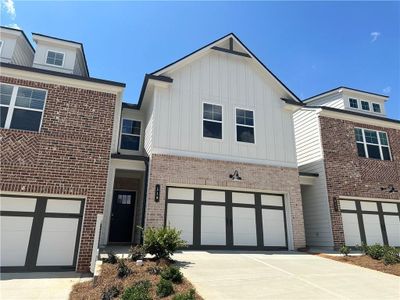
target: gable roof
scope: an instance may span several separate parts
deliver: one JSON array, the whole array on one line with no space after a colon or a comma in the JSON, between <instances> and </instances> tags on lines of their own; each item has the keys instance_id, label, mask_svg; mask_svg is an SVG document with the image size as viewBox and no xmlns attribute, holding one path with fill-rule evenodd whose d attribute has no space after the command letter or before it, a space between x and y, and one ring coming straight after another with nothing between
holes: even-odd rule
<instances>
[{"instance_id":1,"label":"gable roof","mask_svg":"<svg viewBox=\"0 0 400 300\"><path fill-rule=\"evenodd\" d=\"M369 95L374 96L381 97L386 99L390 96L374 93L362 90L352 88L343 86L339 86L339 87L323 92L313 96L307 98L302 100L304 102L310 102L316 99L327 95L335 92L339 92L341 90L346 90Z\"/></svg>"},{"instance_id":2,"label":"gable roof","mask_svg":"<svg viewBox=\"0 0 400 300\"><path fill-rule=\"evenodd\" d=\"M241 41L234 33L230 33L202 47L179 59L151 73L151 75L155 75L158 76L167 71L177 68L188 61L188 59L197 54L201 54L201 53L213 48L217 50L224 50L215 46L215 45L220 43L231 38L235 40L240 46L244 48L247 53L235 51L229 51L231 52L235 52L240 55L249 57L257 62L267 73L269 75L290 95L297 101L302 102L284 83L263 64Z\"/></svg>"}]
</instances>

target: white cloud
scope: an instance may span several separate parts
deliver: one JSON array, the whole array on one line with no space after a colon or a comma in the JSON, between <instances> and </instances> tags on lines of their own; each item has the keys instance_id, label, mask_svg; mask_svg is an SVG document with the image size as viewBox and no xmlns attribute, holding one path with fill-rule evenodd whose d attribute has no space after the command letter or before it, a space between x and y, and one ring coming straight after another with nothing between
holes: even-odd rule
<instances>
[{"instance_id":1,"label":"white cloud","mask_svg":"<svg viewBox=\"0 0 400 300\"><path fill-rule=\"evenodd\" d=\"M1 4L2 9L5 9L7 14L8 14L11 19L14 20L16 16L16 12L13 0L0 0L2 1Z\"/></svg>"},{"instance_id":2,"label":"white cloud","mask_svg":"<svg viewBox=\"0 0 400 300\"><path fill-rule=\"evenodd\" d=\"M385 87L382 91L384 92L382 93L389 94L391 92L391 88L392 87L389 86Z\"/></svg>"},{"instance_id":3,"label":"white cloud","mask_svg":"<svg viewBox=\"0 0 400 300\"><path fill-rule=\"evenodd\" d=\"M370 33L371 37L371 42L375 42L381 34L380 32L372 32Z\"/></svg>"}]
</instances>

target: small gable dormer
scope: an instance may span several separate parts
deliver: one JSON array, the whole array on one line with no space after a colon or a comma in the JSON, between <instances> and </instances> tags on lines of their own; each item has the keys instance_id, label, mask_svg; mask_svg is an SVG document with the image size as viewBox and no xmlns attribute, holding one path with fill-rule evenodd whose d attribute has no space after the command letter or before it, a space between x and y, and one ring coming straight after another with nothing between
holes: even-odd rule
<instances>
[{"instance_id":1,"label":"small gable dormer","mask_svg":"<svg viewBox=\"0 0 400 300\"><path fill-rule=\"evenodd\" d=\"M32 66L33 59L35 51L34 50L28 39L22 30L1 26L0 31L0 62L7 63L24 66Z\"/></svg>"},{"instance_id":2,"label":"small gable dormer","mask_svg":"<svg viewBox=\"0 0 400 300\"><path fill-rule=\"evenodd\" d=\"M89 77L89 74L83 47L82 43L47 36L35 33L32 34L33 39L37 45L36 47L36 51L33 62L33 67L48 70L72 74L80 76Z\"/></svg>"}]
</instances>

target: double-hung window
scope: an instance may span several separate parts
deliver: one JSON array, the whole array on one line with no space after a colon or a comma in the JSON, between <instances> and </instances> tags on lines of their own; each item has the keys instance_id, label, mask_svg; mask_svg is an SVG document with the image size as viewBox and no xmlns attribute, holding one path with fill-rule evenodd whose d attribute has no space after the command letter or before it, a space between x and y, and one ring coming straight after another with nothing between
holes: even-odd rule
<instances>
[{"instance_id":1,"label":"double-hung window","mask_svg":"<svg viewBox=\"0 0 400 300\"><path fill-rule=\"evenodd\" d=\"M123 119L122 123L121 138L120 148L123 149L137 151L139 150L140 143L141 123L142 122L134 120L128 119Z\"/></svg>"},{"instance_id":2,"label":"double-hung window","mask_svg":"<svg viewBox=\"0 0 400 300\"><path fill-rule=\"evenodd\" d=\"M236 138L238 142L253 143L255 143L254 124L254 112L250 110L238 109L237 107L236 112Z\"/></svg>"},{"instance_id":3,"label":"double-hung window","mask_svg":"<svg viewBox=\"0 0 400 300\"><path fill-rule=\"evenodd\" d=\"M39 131L42 120L43 112L47 93L45 90L28 88L28 87L17 86L5 84L0 84L0 127L8 129L17 129L33 131Z\"/></svg>"},{"instance_id":4,"label":"double-hung window","mask_svg":"<svg viewBox=\"0 0 400 300\"><path fill-rule=\"evenodd\" d=\"M61 67L63 66L64 58L64 53L53 51L49 50L47 53L46 62L46 64L53 65Z\"/></svg>"},{"instance_id":5,"label":"double-hung window","mask_svg":"<svg viewBox=\"0 0 400 300\"><path fill-rule=\"evenodd\" d=\"M358 108L358 100L354 98L349 98L349 103L351 108L359 109Z\"/></svg>"},{"instance_id":6,"label":"double-hung window","mask_svg":"<svg viewBox=\"0 0 400 300\"><path fill-rule=\"evenodd\" d=\"M380 104L376 103L374 103L372 104L373 108L373 111L379 113L381 113L381 109Z\"/></svg>"},{"instance_id":7,"label":"double-hung window","mask_svg":"<svg viewBox=\"0 0 400 300\"><path fill-rule=\"evenodd\" d=\"M371 158L385 160L391 160L390 150L389 146L388 139L386 132L365 129L359 128L355 128L355 133L358 155L361 157Z\"/></svg>"},{"instance_id":8,"label":"double-hung window","mask_svg":"<svg viewBox=\"0 0 400 300\"><path fill-rule=\"evenodd\" d=\"M203 137L210 138L218 139L222 139L222 106L218 105L203 103Z\"/></svg>"},{"instance_id":9,"label":"double-hung window","mask_svg":"<svg viewBox=\"0 0 400 300\"><path fill-rule=\"evenodd\" d=\"M369 102L365 101L361 101L361 106L362 110L366 110L369 111L370 109Z\"/></svg>"}]
</instances>

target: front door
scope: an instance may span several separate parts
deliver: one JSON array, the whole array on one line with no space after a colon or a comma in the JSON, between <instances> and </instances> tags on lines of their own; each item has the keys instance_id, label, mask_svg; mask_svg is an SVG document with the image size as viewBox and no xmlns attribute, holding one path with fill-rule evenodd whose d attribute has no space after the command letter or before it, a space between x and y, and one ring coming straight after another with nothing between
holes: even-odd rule
<instances>
[{"instance_id":1,"label":"front door","mask_svg":"<svg viewBox=\"0 0 400 300\"><path fill-rule=\"evenodd\" d=\"M132 235L134 215L134 207L136 196L136 192L130 191L114 191L110 227L109 242L114 243L130 243L132 240Z\"/></svg>"}]
</instances>

